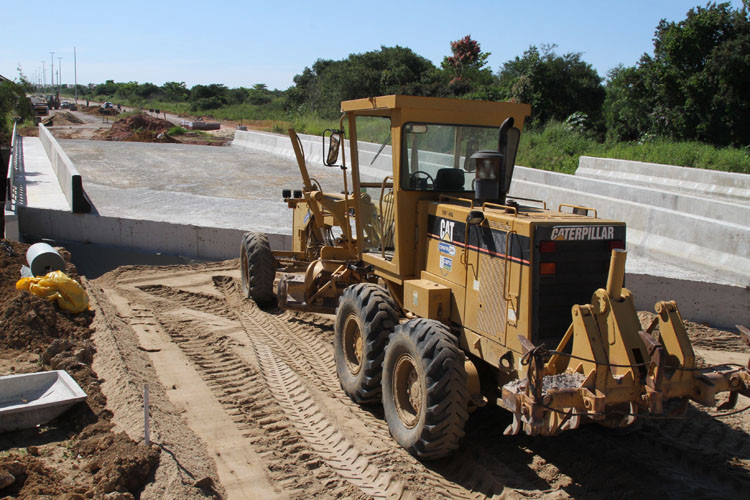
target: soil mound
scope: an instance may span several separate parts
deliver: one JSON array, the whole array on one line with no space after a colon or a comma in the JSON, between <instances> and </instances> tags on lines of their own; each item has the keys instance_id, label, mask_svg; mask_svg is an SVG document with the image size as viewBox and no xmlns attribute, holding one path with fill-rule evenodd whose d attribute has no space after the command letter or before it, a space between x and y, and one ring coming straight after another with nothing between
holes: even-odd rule
<instances>
[{"instance_id":1,"label":"soil mound","mask_svg":"<svg viewBox=\"0 0 750 500\"><path fill-rule=\"evenodd\" d=\"M89 338L91 334L89 326L93 318L93 311L87 311L74 315L59 310L55 304L45 299L20 291L20 295L9 303L0 318L2 326L0 333L0 344L11 349L25 349L38 350L56 339L85 340Z\"/></svg>"},{"instance_id":2,"label":"soil mound","mask_svg":"<svg viewBox=\"0 0 750 500\"><path fill-rule=\"evenodd\" d=\"M103 140L118 141L141 142L176 143L166 132L175 125L164 119L156 118L141 112L141 114L132 115L116 121L109 130L103 133L101 137Z\"/></svg>"},{"instance_id":3,"label":"soil mound","mask_svg":"<svg viewBox=\"0 0 750 500\"><path fill-rule=\"evenodd\" d=\"M46 118L41 122L46 125L51 123L50 127L51 126L79 125L85 123L81 119L69 112L65 111L66 112L59 112Z\"/></svg>"},{"instance_id":4,"label":"soil mound","mask_svg":"<svg viewBox=\"0 0 750 500\"><path fill-rule=\"evenodd\" d=\"M135 442L122 433L112 433L111 413L106 407L106 399L101 390L101 381L91 367L96 349L91 341L93 311L71 314L62 311L54 303L14 288L29 245L0 239L0 375L60 369L68 372L87 394L86 402L78 404L50 423L35 428L0 434L0 497L12 497L22 499L53 498L110 498L135 499L151 479L159 462L160 448ZM58 249L67 262L66 271L71 277L79 278L66 250Z\"/></svg>"}]
</instances>

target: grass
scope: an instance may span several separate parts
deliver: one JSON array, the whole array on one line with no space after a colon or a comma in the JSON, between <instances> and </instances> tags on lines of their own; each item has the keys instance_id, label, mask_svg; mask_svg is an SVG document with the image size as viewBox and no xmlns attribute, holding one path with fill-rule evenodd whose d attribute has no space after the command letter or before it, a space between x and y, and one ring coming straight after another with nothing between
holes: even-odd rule
<instances>
[{"instance_id":1,"label":"grass","mask_svg":"<svg viewBox=\"0 0 750 500\"><path fill-rule=\"evenodd\" d=\"M184 135L187 131L183 127L177 126L173 126L175 127L171 127L167 132L167 135L171 136L175 136Z\"/></svg>"},{"instance_id":2,"label":"grass","mask_svg":"<svg viewBox=\"0 0 750 500\"><path fill-rule=\"evenodd\" d=\"M569 130L565 125L558 123L551 123L539 130L527 130L523 132L516 163L528 167L573 174L578 166L578 159L581 155L630 160L750 174L750 150L735 148L721 148L697 142L677 141L658 139L642 143L631 142L609 143L601 143L581 133Z\"/></svg>"}]
</instances>

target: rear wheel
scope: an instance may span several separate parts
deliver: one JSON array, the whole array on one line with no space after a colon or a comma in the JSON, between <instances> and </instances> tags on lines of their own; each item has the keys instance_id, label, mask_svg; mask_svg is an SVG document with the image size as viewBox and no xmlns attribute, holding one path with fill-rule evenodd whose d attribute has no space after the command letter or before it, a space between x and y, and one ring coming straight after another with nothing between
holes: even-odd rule
<instances>
[{"instance_id":1,"label":"rear wheel","mask_svg":"<svg viewBox=\"0 0 750 500\"><path fill-rule=\"evenodd\" d=\"M249 232L244 234L241 245L241 254L240 258L241 270L241 286L243 294L260 305L268 305L274 300L273 283L275 275L274 259L266 234Z\"/></svg>"},{"instance_id":2,"label":"rear wheel","mask_svg":"<svg viewBox=\"0 0 750 500\"><path fill-rule=\"evenodd\" d=\"M464 365L464 355L458 346L456 338L445 325L436 321L424 319L416 319L397 326L388 343L383 365L382 392L385 415L392 437L410 453L422 459L437 459L448 455L457 449L464 434L464 426L468 416L468 403L470 399Z\"/></svg>"},{"instance_id":3,"label":"rear wheel","mask_svg":"<svg viewBox=\"0 0 750 500\"><path fill-rule=\"evenodd\" d=\"M389 336L398 322L399 315L397 306L386 290L374 284L365 283L351 286L346 289L341 297L337 308L334 338L334 346L337 374L344 392L356 403L378 403L381 399L381 381L384 350Z\"/></svg>"}]
</instances>

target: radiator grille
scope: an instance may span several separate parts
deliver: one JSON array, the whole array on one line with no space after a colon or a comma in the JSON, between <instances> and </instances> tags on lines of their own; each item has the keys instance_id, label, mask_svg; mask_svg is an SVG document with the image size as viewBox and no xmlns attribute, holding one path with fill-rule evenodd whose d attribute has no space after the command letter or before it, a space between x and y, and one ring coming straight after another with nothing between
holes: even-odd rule
<instances>
[{"instance_id":1,"label":"radiator grille","mask_svg":"<svg viewBox=\"0 0 750 500\"><path fill-rule=\"evenodd\" d=\"M571 309L574 304L590 304L593 292L599 288L605 288L606 284L611 252L608 240L597 241L557 241L555 251L548 253L542 253L537 250L538 262L555 262L557 271L551 276L540 276L539 265L534 266L533 325L534 345L545 343L548 348L556 347L572 321Z\"/></svg>"}]
</instances>

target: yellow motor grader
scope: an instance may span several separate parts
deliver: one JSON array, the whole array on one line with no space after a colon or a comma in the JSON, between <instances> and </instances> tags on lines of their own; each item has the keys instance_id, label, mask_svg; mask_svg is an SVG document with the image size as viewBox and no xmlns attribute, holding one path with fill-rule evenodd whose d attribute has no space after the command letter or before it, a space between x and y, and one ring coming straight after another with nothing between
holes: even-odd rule
<instances>
[{"instance_id":1,"label":"yellow motor grader","mask_svg":"<svg viewBox=\"0 0 750 500\"><path fill-rule=\"evenodd\" d=\"M717 393L730 392L725 408L735 405L738 393L750 396L750 370L740 366L699 367L675 302L657 302L655 321L645 329L640 324L630 292L623 287L626 227L623 222L599 218L593 208L569 205L549 209L543 201L508 197L522 125L530 112L529 105L393 95L342 102L340 128L324 132L324 164L343 170L344 192L326 192L309 174L301 142L292 129L290 135L302 176L302 190L284 190L283 197L293 211L293 248L289 251L272 251L264 234L246 233L240 248L243 292L261 305L276 301L280 307L336 314L334 344L337 373L344 392L358 404L382 403L392 436L411 453L423 459L441 458L458 448L470 410L488 403L503 406L514 416L505 434L553 435L591 421L614 427L630 426L640 415L663 413L667 401L672 413L684 411L689 400L713 407Z\"/></svg>"}]
</instances>

